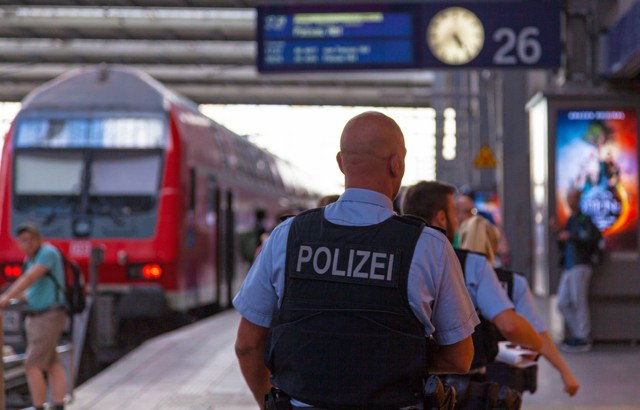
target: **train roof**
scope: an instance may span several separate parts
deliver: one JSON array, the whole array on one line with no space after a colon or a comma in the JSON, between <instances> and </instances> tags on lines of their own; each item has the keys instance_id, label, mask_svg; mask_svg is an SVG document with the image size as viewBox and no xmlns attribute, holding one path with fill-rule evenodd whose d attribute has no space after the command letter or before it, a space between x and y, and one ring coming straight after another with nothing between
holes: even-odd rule
<instances>
[{"instance_id":1,"label":"train roof","mask_svg":"<svg viewBox=\"0 0 640 410\"><path fill-rule=\"evenodd\" d=\"M30 92L22 102L22 111L43 109L66 110L82 110L155 111L166 111L170 102L179 104L197 112L196 104L170 90L144 72L127 66L101 64L96 66L83 67L68 72L46 83Z\"/></svg>"}]
</instances>

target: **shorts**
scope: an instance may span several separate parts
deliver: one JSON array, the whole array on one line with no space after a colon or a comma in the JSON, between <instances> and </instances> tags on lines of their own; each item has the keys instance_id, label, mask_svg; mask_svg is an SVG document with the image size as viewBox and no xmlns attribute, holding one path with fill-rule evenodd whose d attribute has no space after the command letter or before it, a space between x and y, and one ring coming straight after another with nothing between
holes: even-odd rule
<instances>
[{"instance_id":1,"label":"shorts","mask_svg":"<svg viewBox=\"0 0 640 410\"><path fill-rule=\"evenodd\" d=\"M27 342L25 365L46 370L59 361L58 355L56 351L57 344L66 324L67 314L63 309L53 309L37 315L27 317L25 321L25 327Z\"/></svg>"}]
</instances>

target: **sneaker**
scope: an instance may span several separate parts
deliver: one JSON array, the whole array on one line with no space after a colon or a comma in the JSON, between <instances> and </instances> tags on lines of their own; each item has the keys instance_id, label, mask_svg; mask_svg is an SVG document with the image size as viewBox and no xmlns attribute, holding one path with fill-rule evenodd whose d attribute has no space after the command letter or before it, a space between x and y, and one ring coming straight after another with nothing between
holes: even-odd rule
<instances>
[{"instance_id":1,"label":"sneaker","mask_svg":"<svg viewBox=\"0 0 640 410\"><path fill-rule=\"evenodd\" d=\"M560 347L564 352L576 353L579 352L588 352L592 350L592 343L585 339L574 338L570 338L564 340Z\"/></svg>"}]
</instances>

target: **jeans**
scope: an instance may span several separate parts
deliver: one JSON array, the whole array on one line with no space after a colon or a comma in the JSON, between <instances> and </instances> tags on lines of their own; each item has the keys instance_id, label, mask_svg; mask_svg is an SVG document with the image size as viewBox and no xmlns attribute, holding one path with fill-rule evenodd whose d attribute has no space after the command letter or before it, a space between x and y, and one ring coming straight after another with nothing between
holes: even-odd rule
<instances>
[{"instance_id":1,"label":"jeans","mask_svg":"<svg viewBox=\"0 0 640 410\"><path fill-rule=\"evenodd\" d=\"M558 297L557 306L564 318L567 327L572 337L586 340L590 337L591 329L590 316L588 298L589 285L592 269L590 265L580 264L564 270L561 276L558 291Z\"/></svg>"}]
</instances>

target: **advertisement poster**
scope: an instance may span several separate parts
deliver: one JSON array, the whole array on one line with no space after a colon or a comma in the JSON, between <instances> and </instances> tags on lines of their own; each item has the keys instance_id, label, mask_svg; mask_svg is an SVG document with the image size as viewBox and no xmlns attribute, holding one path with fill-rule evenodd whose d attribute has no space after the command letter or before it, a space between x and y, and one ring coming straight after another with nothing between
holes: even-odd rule
<instances>
[{"instance_id":1,"label":"advertisement poster","mask_svg":"<svg viewBox=\"0 0 640 410\"><path fill-rule=\"evenodd\" d=\"M575 188L582 192L580 207L585 214L589 215L602 232L607 251L637 251L638 245L637 225L638 213L637 112L633 109L620 109L618 110L568 110L558 111L556 145L556 204L558 224L565 225L570 213L566 200L568 189Z\"/></svg>"},{"instance_id":2,"label":"advertisement poster","mask_svg":"<svg viewBox=\"0 0 640 410\"><path fill-rule=\"evenodd\" d=\"M477 191L475 194L474 204L479 213L488 219L494 224L500 226L502 225L500 204L497 192L493 191Z\"/></svg>"}]
</instances>

